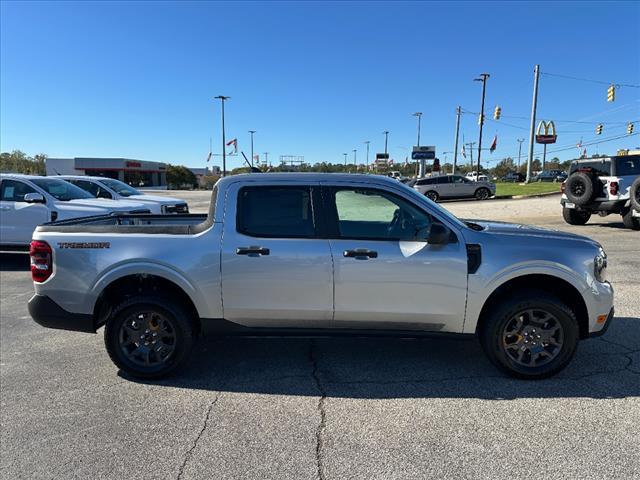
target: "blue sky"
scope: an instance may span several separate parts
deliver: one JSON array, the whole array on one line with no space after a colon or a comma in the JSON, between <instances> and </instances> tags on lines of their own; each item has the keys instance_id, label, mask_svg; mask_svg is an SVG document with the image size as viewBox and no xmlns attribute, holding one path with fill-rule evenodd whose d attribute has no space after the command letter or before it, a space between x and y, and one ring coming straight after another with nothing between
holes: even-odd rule
<instances>
[{"instance_id":1,"label":"blue sky","mask_svg":"<svg viewBox=\"0 0 640 480\"><path fill-rule=\"evenodd\" d=\"M112 156L164 161L191 166L204 166L211 136L215 153L220 151L220 111L213 97L220 94L232 96L227 105L227 138L238 137L240 149L249 155L249 129L255 129L255 153L267 152L275 164L279 155L304 155L307 162L342 162L343 153L357 149L358 161L364 160L364 140L371 140L371 154L384 148L383 130L389 130L389 150L395 160L403 160L416 140L416 120L411 113L423 111L421 144L435 145L441 160L453 150L456 105L479 112L481 85L472 79L483 71L492 74L487 85L487 114L500 104L504 119L485 123L485 146L498 134L498 150L482 158L493 161L518 152L517 138L528 138L534 63L544 72L639 86L640 3L624 2L429 2L229 2L2 3L0 14L0 150L20 149L31 155L42 152L52 156ZM542 75L538 118L594 122L590 124L558 122L559 147L624 135L626 121L640 120L640 88L620 88L615 103L606 103L606 85ZM588 154L640 146L640 137L636 136L588 147ZM477 116L464 115L460 130L466 141L478 141ZM575 157L577 148L556 154L562 159ZM600 138L594 134L595 121L606 125ZM239 159L232 159L231 167L241 165Z\"/></svg>"}]
</instances>

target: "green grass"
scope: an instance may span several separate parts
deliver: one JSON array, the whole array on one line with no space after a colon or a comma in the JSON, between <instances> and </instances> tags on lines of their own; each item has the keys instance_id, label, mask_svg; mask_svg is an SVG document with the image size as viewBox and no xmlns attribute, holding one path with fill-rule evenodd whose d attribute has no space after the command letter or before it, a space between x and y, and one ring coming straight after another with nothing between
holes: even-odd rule
<instances>
[{"instance_id":1,"label":"green grass","mask_svg":"<svg viewBox=\"0 0 640 480\"><path fill-rule=\"evenodd\" d=\"M522 185L516 183L496 183L496 196L531 195L552 192L560 192L560 183L548 182L538 182L530 184Z\"/></svg>"}]
</instances>

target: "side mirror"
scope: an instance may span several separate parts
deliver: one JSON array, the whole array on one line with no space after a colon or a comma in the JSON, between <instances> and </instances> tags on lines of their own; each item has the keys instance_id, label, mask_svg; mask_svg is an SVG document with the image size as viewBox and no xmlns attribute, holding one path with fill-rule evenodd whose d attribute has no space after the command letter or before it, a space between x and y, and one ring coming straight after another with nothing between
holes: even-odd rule
<instances>
[{"instance_id":1,"label":"side mirror","mask_svg":"<svg viewBox=\"0 0 640 480\"><path fill-rule=\"evenodd\" d=\"M451 232L446 226L438 222L434 222L431 226L429 234L427 238L427 243L433 245L441 245L448 244L449 242Z\"/></svg>"},{"instance_id":2,"label":"side mirror","mask_svg":"<svg viewBox=\"0 0 640 480\"><path fill-rule=\"evenodd\" d=\"M29 203L41 203L41 204L45 203L45 199L43 195L39 193L26 193L24 197L24 202Z\"/></svg>"}]
</instances>

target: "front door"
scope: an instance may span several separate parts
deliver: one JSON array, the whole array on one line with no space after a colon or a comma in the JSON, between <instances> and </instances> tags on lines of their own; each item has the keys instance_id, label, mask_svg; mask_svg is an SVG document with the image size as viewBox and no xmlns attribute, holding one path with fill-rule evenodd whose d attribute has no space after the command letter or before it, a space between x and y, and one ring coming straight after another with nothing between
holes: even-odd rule
<instances>
[{"instance_id":1,"label":"front door","mask_svg":"<svg viewBox=\"0 0 640 480\"><path fill-rule=\"evenodd\" d=\"M40 203L28 203L24 201L24 196L28 193L38 193L35 189L22 181L11 179L3 179L0 186L0 244L28 245L31 240L34 229L39 225L50 220L47 207Z\"/></svg>"},{"instance_id":2,"label":"front door","mask_svg":"<svg viewBox=\"0 0 640 480\"><path fill-rule=\"evenodd\" d=\"M239 324L252 327L275 327L314 328L329 327L333 314L333 268L329 240L320 238L317 218L319 193L318 188L307 185L275 186L245 186L241 188L236 184L231 186L228 193L222 248L222 283L224 318Z\"/></svg>"},{"instance_id":3,"label":"front door","mask_svg":"<svg viewBox=\"0 0 640 480\"><path fill-rule=\"evenodd\" d=\"M331 247L334 257L335 305L334 321L336 327L353 328L462 332L465 311L467 282L467 261L466 248L462 239L453 234L450 243L445 245L429 245L426 241L430 225L437 220L420 206L399 195L373 188L347 187L328 187L325 191L327 211L331 218L328 225Z\"/></svg>"}]
</instances>

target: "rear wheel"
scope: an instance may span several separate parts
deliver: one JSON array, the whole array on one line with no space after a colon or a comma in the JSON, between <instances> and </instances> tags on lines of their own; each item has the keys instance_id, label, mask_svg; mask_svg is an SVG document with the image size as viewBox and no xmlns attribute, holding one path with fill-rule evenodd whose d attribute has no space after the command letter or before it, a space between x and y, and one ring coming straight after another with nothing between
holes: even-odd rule
<instances>
[{"instance_id":1,"label":"rear wheel","mask_svg":"<svg viewBox=\"0 0 640 480\"><path fill-rule=\"evenodd\" d=\"M179 304L157 296L137 296L127 300L115 308L105 327L104 338L107 351L113 362L123 371L132 377L152 379L164 377L179 367L186 361L194 343L195 335L193 322L186 310Z\"/></svg>"},{"instance_id":2,"label":"rear wheel","mask_svg":"<svg viewBox=\"0 0 640 480\"><path fill-rule=\"evenodd\" d=\"M622 212L623 225L627 228L635 230L640 230L640 217L633 217L633 210L630 208Z\"/></svg>"},{"instance_id":3,"label":"rear wheel","mask_svg":"<svg viewBox=\"0 0 640 480\"><path fill-rule=\"evenodd\" d=\"M587 223L590 218L591 214L590 212L573 209L565 208L563 206L563 217L566 223L573 225L583 225Z\"/></svg>"},{"instance_id":4,"label":"rear wheel","mask_svg":"<svg viewBox=\"0 0 640 480\"><path fill-rule=\"evenodd\" d=\"M578 325L573 311L558 298L542 291L524 290L506 298L489 313L480 332L480 338L483 349L490 360L499 368L514 377L526 379L538 379L550 377L564 368L571 360L576 350L579 336Z\"/></svg>"},{"instance_id":5,"label":"rear wheel","mask_svg":"<svg viewBox=\"0 0 640 480\"><path fill-rule=\"evenodd\" d=\"M485 200L489 198L490 197L490 193L489 189L483 187L478 189L477 189L475 193L475 198L479 200Z\"/></svg>"},{"instance_id":6,"label":"rear wheel","mask_svg":"<svg viewBox=\"0 0 640 480\"><path fill-rule=\"evenodd\" d=\"M437 192L433 191L427 191L425 194L425 196L434 202L437 202L439 198L439 196Z\"/></svg>"}]
</instances>

